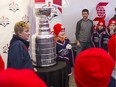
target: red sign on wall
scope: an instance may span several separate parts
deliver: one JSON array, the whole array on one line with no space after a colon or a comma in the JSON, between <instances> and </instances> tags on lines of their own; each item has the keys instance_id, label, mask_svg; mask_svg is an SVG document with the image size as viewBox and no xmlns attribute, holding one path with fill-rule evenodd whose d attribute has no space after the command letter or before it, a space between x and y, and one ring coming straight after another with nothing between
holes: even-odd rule
<instances>
[{"instance_id":1,"label":"red sign on wall","mask_svg":"<svg viewBox=\"0 0 116 87\"><path fill-rule=\"evenodd\" d=\"M35 0L35 3L45 3L45 0Z\"/></svg>"}]
</instances>

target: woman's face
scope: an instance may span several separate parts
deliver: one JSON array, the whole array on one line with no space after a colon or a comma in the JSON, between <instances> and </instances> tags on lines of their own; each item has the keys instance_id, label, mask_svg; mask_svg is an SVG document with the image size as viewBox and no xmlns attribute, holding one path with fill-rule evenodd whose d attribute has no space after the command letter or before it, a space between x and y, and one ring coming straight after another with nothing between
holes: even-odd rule
<instances>
[{"instance_id":1,"label":"woman's face","mask_svg":"<svg viewBox=\"0 0 116 87\"><path fill-rule=\"evenodd\" d=\"M30 29L23 28L25 29L21 32L19 32L19 37L20 37L25 40L28 40L30 35L29 30Z\"/></svg>"},{"instance_id":2,"label":"woman's face","mask_svg":"<svg viewBox=\"0 0 116 87\"><path fill-rule=\"evenodd\" d=\"M61 30L58 36L63 37L64 37L65 33L65 32L64 28L63 30Z\"/></svg>"}]
</instances>

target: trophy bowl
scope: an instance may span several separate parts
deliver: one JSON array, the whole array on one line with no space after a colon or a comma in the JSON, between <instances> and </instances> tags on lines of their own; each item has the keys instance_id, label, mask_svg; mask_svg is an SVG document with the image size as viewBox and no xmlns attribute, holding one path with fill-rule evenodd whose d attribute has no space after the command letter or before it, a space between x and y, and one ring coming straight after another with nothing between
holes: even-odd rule
<instances>
[{"instance_id":1,"label":"trophy bowl","mask_svg":"<svg viewBox=\"0 0 116 87\"><path fill-rule=\"evenodd\" d=\"M36 16L44 15L49 16L51 13L51 8L36 8L35 11Z\"/></svg>"}]
</instances>

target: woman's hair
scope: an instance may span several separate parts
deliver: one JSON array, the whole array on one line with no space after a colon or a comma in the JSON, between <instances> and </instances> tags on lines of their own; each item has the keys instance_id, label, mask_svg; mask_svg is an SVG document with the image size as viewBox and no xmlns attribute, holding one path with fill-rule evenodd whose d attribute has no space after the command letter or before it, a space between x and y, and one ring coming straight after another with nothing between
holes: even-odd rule
<instances>
[{"instance_id":1,"label":"woman's hair","mask_svg":"<svg viewBox=\"0 0 116 87\"><path fill-rule=\"evenodd\" d=\"M20 21L16 23L14 27L14 31L17 36L18 34L18 32L23 32L23 31L25 28L29 30L30 26L29 28L29 24L23 21Z\"/></svg>"}]
</instances>

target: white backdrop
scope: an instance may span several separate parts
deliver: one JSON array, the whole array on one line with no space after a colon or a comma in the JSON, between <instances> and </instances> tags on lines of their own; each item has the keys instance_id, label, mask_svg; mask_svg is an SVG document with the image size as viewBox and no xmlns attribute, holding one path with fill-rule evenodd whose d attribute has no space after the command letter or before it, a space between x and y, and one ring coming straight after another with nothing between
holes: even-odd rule
<instances>
[{"instance_id":1,"label":"white backdrop","mask_svg":"<svg viewBox=\"0 0 116 87\"><path fill-rule=\"evenodd\" d=\"M14 24L18 21L25 20L23 21L29 22L31 26L31 30L30 31L31 35L35 33L36 29L36 25L35 18L34 10L37 5L39 7L49 7L53 8L51 16L49 21L51 30L52 30L53 25L58 22L63 23L66 28L66 36L69 37L72 42L75 42L75 32L76 22L81 19L81 13L82 9L86 8L89 9L90 13L89 18L93 20L94 18L99 17L97 14L96 8L98 3L105 3L106 1L107 5L105 6L101 6L104 10L105 8L105 13L103 14L106 14L105 19L107 22L114 14L114 7L116 7L116 0L62 0L62 5L60 4L61 0L37 0L35 1L43 1L42 3L38 2L36 4L36 6L35 5L34 0L1 0L0 5L0 36L1 34L0 41L0 54L1 54L6 66L7 60L7 54L9 43L10 40L14 32L13 30ZM55 15L56 15L58 16L54 16ZM53 15L54 17L52 18Z\"/></svg>"},{"instance_id":2,"label":"white backdrop","mask_svg":"<svg viewBox=\"0 0 116 87\"><path fill-rule=\"evenodd\" d=\"M105 10L106 17L105 15L106 25L108 21L112 16L113 18L114 13L115 13L114 9L116 6L116 0L63 0L63 6L62 4L63 8L63 14L62 12L63 16L63 23L66 28L66 36L73 42L75 42L75 33L76 25L77 21L81 19L82 18L81 13L82 9L86 8L88 9L90 13L89 18L93 20L94 18L99 17L97 14L96 8L99 2L100 3L102 4L98 6L101 7L99 6L103 7ZM103 5L104 3L108 3L107 5ZM96 25L96 22L95 23Z\"/></svg>"},{"instance_id":3,"label":"white backdrop","mask_svg":"<svg viewBox=\"0 0 116 87\"><path fill-rule=\"evenodd\" d=\"M0 54L1 54L3 59L5 63L6 66L7 55L9 43L12 36L14 32L13 28L15 23L18 21L22 21L21 20L28 22L32 24L31 27L32 29L34 25L35 26L33 22L33 4L34 6L33 2L34 4L33 0L1 0L0 5L0 36L1 34L0 41Z\"/></svg>"},{"instance_id":4,"label":"white backdrop","mask_svg":"<svg viewBox=\"0 0 116 87\"><path fill-rule=\"evenodd\" d=\"M50 18L49 16L49 21L51 29L52 29L53 25L58 22L62 22L61 18L62 16L62 7L61 9L62 4L61 1L63 0L1 0L0 5L0 36L1 34L0 41L0 53L5 63L5 67L7 63L7 56L9 44L10 41L14 32L14 26L17 21L21 21L22 20L29 23L31 28L30 31L30 33L31 35L35 33L36 31L36 25L35 8L38 7L44 7L48 8L46 7L52 8L52 12Z\"/></svg>"}]
</instances>

